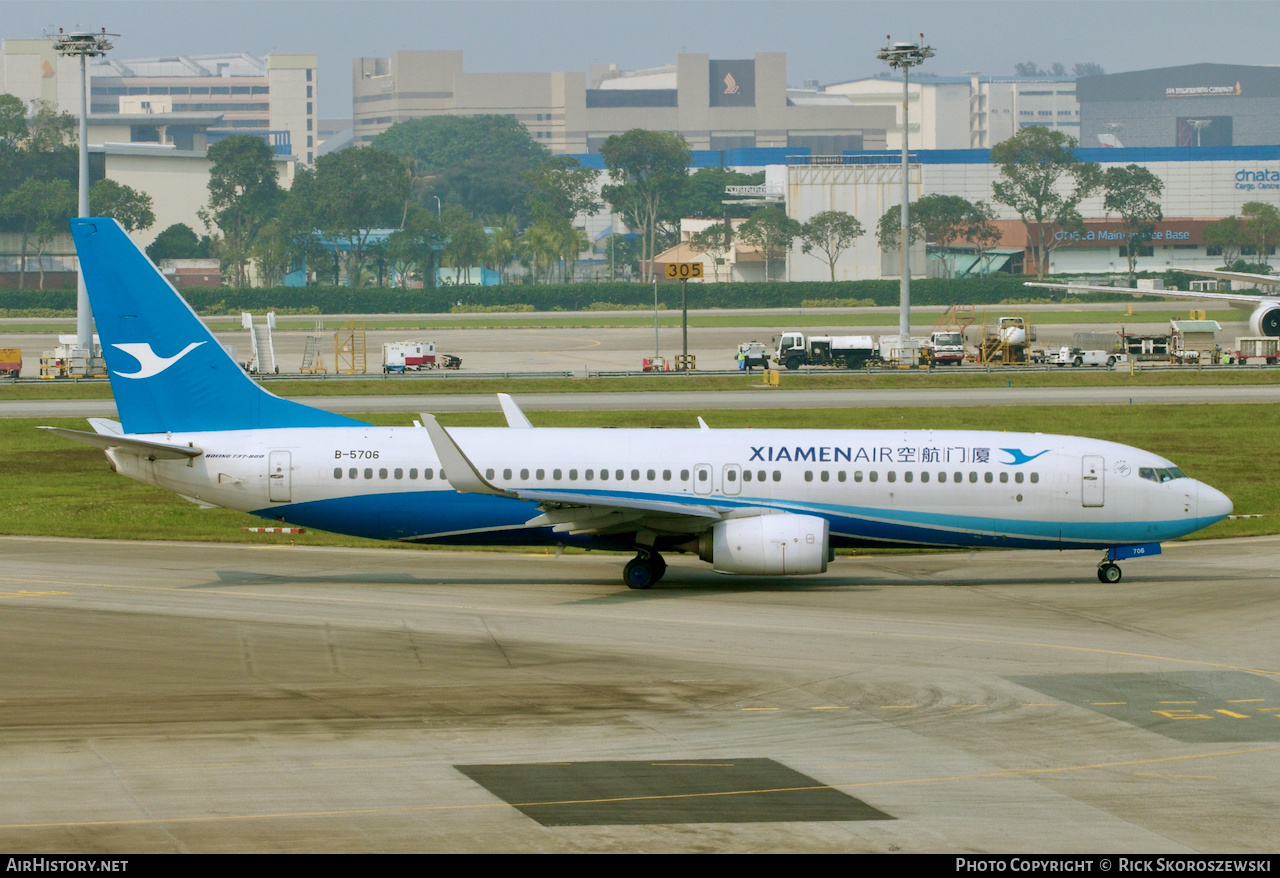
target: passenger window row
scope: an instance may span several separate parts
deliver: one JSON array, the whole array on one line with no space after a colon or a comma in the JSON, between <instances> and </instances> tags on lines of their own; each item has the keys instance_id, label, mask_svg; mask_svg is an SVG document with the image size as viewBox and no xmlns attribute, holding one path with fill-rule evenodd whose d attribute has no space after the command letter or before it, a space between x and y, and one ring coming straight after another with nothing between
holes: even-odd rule
<instances>
[{"instance_id":1,"label":"passenger window row","mask_svg":"<svg viewBox=\"0 0 1280 878\"><path fill-rule=\"evenodd\" d=\"M404 480L407 472L401 468L348 468L334 467L333 479L365 479L385 479ZM580 476L587 481L624 481L628 475L626 470L586 469L582 471L572 468L567 471L568 481L577 481ZM1140 468L1140 477L1156 481L1166 481L1184 476L1180 470ZM742 470L742 482L765 482L771 477L766 470ZM965 473L937 471L935 481L959 483L966 481ZM853 471L852 482L877 482L880 476L879 471ZM531 472L535 481L546 481L548 470L539 468ZM565 471L558 468L550 470L551 481L564 481ZM831 482L833 472L824 470L815 473L820 482ZM935 476L928 471L921 471L918 475L920 483L929 483ZM658 471L649 469L644 471L645 481L658 481ZM420 471L422 480L434 480L433 468L425 468ZM661 471L661 481L672 482L674 475L673 470L665 469ZM848 480L849 474L841 469L835 472L835 481L842 483ZM519 481L530 481L531 470L522 467L519 471ZM997 480L996 474L988 471L982 474L981 480L989 484ZM1019 470L1013 474L1013 481L1021 485L1028 476ZM903 471L903 482L912 483L917 477L913 471ZM509 481L514 478L515 470L507 468L502 471L502 480ZM420 477L418 468L408 468L407 475L408 480L416 480ZM898 473L891 469L885 473L886 482L897 482ZM724 476L729 483L737 480L737 470L728 470ZM631 469L630 476L631 481L641 481L641 469ZM699 481L706 482L709 478L709 470L703 469L697 472ZM977 471L967 473L968 483L977 483L980 477ZM1008 483L1011 475L1006 471L998 473L999 483ZM688 482L690 470L679 470L679 482ZM814 482L815 472L807 469L803 475L806 482ZM778 483L783 479L781 471L773 470L771 480ZM1031 472L1028 479L1032 484L1040 482L1039 472ZM485 470L485 479L495 479L496 471L491 468ZM445 472L441 468L439 478L445 480Z\"/></svg>"},{"instance_id":2,"label":"passenger window row","mask_svg":"<svg viewBox=\"0 0 1280 878\"><path fill-rule=\"evenodd\" d=\"M370 468L361 469L353 467L345 471L347 479L355 480L361 477L370 480L375 477L375 470ZM390 470L386 468L378 468L376 472L377 478L385 480L390 477L399 480L405 479L406 471L402 468L397 468ZM433 468L426 468L421 471L422 480L432 480L434 476ZM410 467L407 471L408 480L415 480L419 478L419 469ZM344 479L344 469L336 466L333 471L333 479ZM442 468L439 472L439 478L443 481L446 477L445 472Z\"/></svg>"},{"instance_id":3,"label":"passenger window row","mask_svg":"<svg viewBox=\"0 0 1280 878\"><path fill-rule=\"evenodd\" d=\"M952 482L961 483L966 480L965 473L957 471L952 472L938 471L935 480L940 483ZM922 483L929 483L935 476L928 471L920 471L917 478ZM989 471L982 473L981 479L986 483L994 483L997 479L996 474ZM912 471L903 471L902 476L903 482L912 483L918 475ZM1013 482L1021 484L1028 478L1026 473L1020 471L1013 473ZM823 470L816 474L821 482L831 481L831 472ZM885 473L886 482L897 482L898 475L896 471L890 470ZM879 471L869 471L865 475L868 482L877 482L879 478ZM971 470L967 475L967 482L978 483L980 478L979 473ZM1010 480L1010 473L1002 470L998 475L998 482L1007 484ZM853 482L864 482L864 473L861 471L853 471ZM838 482L845 482L847 478L846 471L837 471L835 475ZM804 476L806 482L814 482L815 475L814 471L806 470ZM1038 472L1031 472L1029 476L1030 483L1039 483L1040 476Z\"/></svg>"}]
</instances>

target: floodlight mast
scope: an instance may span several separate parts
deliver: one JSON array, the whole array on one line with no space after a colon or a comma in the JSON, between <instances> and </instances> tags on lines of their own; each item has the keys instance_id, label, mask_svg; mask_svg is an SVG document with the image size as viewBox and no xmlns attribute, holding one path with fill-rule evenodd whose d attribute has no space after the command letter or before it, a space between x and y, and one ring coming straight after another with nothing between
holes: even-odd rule
<instances>
[{"instance_id":1,"label":"floodlight mast","mask_svg":"<svg viewBox=\"0 0 1280 878\"><path fill-rule=\"evenodd\" d=\"M902 70L903 82L903 123L901 172L902 178L900 244L900 316L899 335L905 339L910 335L909 207L908 107L909 95L908 89L909 68L919 66L934 55L933 49L925 44L921 33L919 43L896 43L888 45L877 54L877 58L889 64L891 68ZM891 37L886 36L887 43Z\"/></svg>"},{"instance_id":2,"label":"floodlight mast","mask_svg":"<svg viewBox=\"0 0 1280 878\"><path fill-rule=\"evenodd\" d=\"M89 180L87 143L88 131L88 58L102 56L113 47L109 38L119 35L106 33L105 27L98 32L83 31L66 32L59 28L57 34L48 35L53 41L53 49L62 57L80 57L79 166L78 191L78 217L89 217ZM83 274L78 271L77 324L77 347L87 350L91 366L93 357L92 334L92 316Z\"/></svg>"}]
</instances>

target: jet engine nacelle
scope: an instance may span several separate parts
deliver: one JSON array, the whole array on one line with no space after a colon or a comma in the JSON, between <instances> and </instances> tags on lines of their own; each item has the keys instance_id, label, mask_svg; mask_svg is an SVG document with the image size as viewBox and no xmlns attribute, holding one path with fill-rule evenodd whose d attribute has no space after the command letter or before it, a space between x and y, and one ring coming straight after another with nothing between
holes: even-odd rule
<instances>
[{"instance_id":1,"label":"jet engine nacelle","mask_svg":"<svg viewBox=\"0 0 1280 878\"><path fill-rule=\"evenodd\" d=\"M699 554L702 560L711 562L716 572L763 575L792 575L825 573L829 557L829 523L821 517L783 513L778 513L725 520L717 523L709 534L704 535L699 544Z\"/></svg>"},{"instance_id":2,"label":"jet engine nacelle","mask_svg":"<svg viewBox=\"0 0 1280 878\"><path fill-rule=\"evenodd\" d=\"M1251 335L1257 336L1280 337L1280 302L1275 304L1265 303L1259 306L1250 317L1250 325Z\"/></svg>"}]
</instances>

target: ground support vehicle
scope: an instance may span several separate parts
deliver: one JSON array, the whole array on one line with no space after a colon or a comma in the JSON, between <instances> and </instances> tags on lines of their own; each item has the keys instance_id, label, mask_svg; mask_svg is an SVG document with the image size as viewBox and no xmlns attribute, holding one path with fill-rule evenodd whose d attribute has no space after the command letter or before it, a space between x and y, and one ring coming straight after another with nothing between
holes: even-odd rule
<instances>
[{"instance_id":1,"label":"ground support vehicle","mask_svg":"<svg viewBox=\"0 0 1280 878\"><path fill-rule=\"evenodd\" d=\"M931 332L927 341L923 341L920 346L932 365L940 366L945 365L961 366L965 358L965 353L963 332L951 330Z\"/></svg>"},{"instance_id":2,"label":"ground support vehicle","mask_svg":"<svg viewBox=\"0 0 1280 878\"><path fill-rule=\"evenodd\" d=\"M879 346L871 336L811 336L807 338L801 333L789 330L777 339L777 347L773 356L774 362L792 371L804 365L839 367L857 369L880 362Z\"/></svg>"},{"instance_id":3,"label":"ground support vehicle","mask_svg":"<svg viewBox=\"0 0 1280 878\"><path fill-rule=\"evenodd\" d=\"M383 344L383 373L401 373L411 371L419 371L439 368L454 369L460 368L461 362L460 358L450 355L437 353L435 342L400 342Z\"/></svg>"},{"instance_id":4,"label":"ground support vehicle","mask_svg":"<svg viewBox=\"0 0 1280 878\"><path fill-rule=\"evenodd\" d=\"M1250 364L1251 361L1256 364L1276 365L1280 360L1280 337L1236 337L1235 342L1234 361L1239 364ZM0 363L1 370L4 364Z\"/></svg>"},{"instance_id":5,"label":"ground support vehicle","mask_svg":"<svg viewBox=\"0 0 1280 878\"><path fill-rule=\"evenodd\" d=\"M15 378L20 376L22 362L20 349L14 348L4 348L0 350L0 376L9 376Z\"/></svg>"},{"instance_id":6,"label":"ground support vehicle","mask_svg":"<svg viewBox=\"0 0 1280 878\"><path fill-rule=\"evenodd\" d=\"M738 345L738 356L739 370L749 370L755 368L769 368L770 356L764 343L753 341Z\"/></svg>"},{"instance_id":7,"label":"ground support vehicle","mask_svg":"<svg viewBox=\"0 0 1280 878\"><path fill-rule=\"evenodd\" d=\"M1104 350L1089 350L1064 346L1053 355L1051 363L1060 367L1069 365L1074 367L1085 366L1102 366L1113 367L1119 364L1128 362L1128 354Z\"/></svg>"}]
</instances>

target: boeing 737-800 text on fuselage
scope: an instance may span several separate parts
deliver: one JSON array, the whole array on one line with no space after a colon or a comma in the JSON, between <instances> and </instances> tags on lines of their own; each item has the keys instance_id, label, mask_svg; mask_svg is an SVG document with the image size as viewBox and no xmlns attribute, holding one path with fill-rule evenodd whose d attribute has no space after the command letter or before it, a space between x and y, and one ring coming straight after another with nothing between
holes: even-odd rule
<instances>
[{"instance_id":1,"label":"boeing 737-800 text on fuselage","mask_svg":"<svg viewBox=\"0 0 1280 878\"><path fill-rule=\"evenodd\" d=\"M720 572L763 575L823 573L837 546L974 547L1106 550L1097 572L1103 581L1119 581L1118 559L1159 553L1159 543L1194 532L1228 515L1230 499L1158 455L1116 443L1058 435L975 431L554 429L533 427L508 396L500 395L508 427L445 429L428 414L412 427L378 427L273 396L250 379L114 220L91 218L71 221L120 420L92 419L95 433L57 429L56 433L104 448L118 473L170 490L199 503L237 509L276 521L378 539L459 545L558 544L636 551L622 578L631 588L648 588L666 573L662 551L694 551Z\"/></svg>"}]
</instances>

